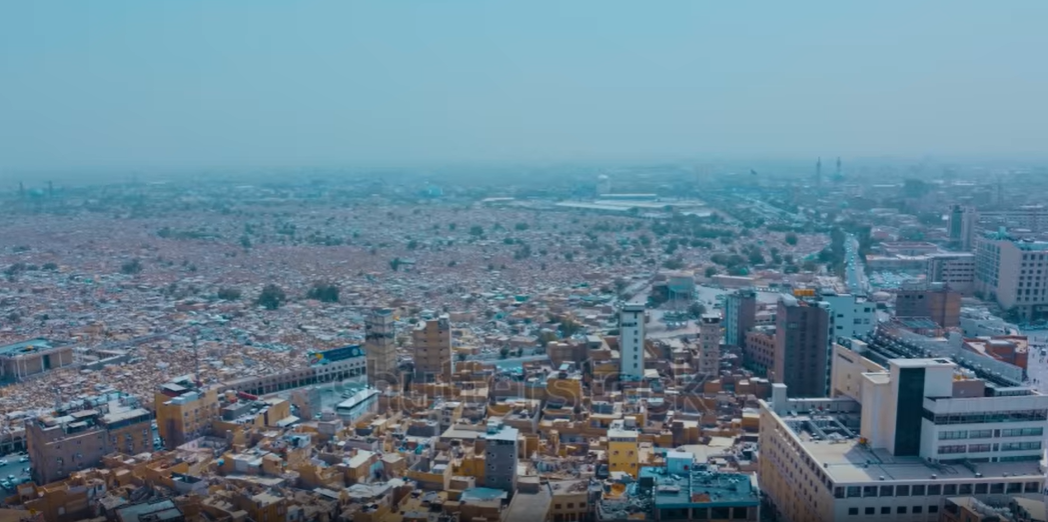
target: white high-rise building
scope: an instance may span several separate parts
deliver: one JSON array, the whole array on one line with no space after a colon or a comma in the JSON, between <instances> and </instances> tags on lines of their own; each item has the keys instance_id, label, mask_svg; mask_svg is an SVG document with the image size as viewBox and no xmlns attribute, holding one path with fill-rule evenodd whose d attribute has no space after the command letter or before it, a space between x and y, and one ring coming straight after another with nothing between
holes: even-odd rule
<instances>
[{"instance_id":1,"label":"white high-rise building","mask_svg":"<svg viewBox=\"0 0 1048 522\"><path fill-rule=\"evenodd\" d=\"M620 359L620 380L639 380L644 376L645 315L645 305L635 303L629 303L622 306L620 313L620 333L619 337Z\"/></svg>"},{"instance_id":2,"label":"white high-rise building","mask_svg":"<svg viewBox=\"0 0 1048 522\"><path fill-rule=\"evenodd\" d=\"M822 399L789 399L785 385L774 384L771 401L761 401L759 483L780 520L870 521L879 520L938 521L943 502L950 497L974 497L982 501L1007 496L1040 499L1046 478L1040 461L1044 458L1043 438L1048 424L1048 398L1031 389L979 378L947 359L889 359L883 364L865 356L876 357L864 343L858 343L856 351L839 345L834 348L834 397Z\"/></svg>"}]
</instances>

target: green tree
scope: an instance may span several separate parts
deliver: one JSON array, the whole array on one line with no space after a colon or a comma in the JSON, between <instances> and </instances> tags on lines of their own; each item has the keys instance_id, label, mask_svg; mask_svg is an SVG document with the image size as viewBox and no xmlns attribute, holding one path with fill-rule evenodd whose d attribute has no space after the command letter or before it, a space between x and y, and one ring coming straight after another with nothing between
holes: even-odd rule
<instances>
[{"instance_id":1,"label":"green tree","mask_svg":"<svg viewBox=\"0 0 1048 522\"><path fill-rule=\"evenodd\" d=\"M239 300L241 296L241 292L239 289L231 287L223 287L218 290L217 297L220 299L230 301Z\"/></svg>"},{"instance_id":2,"label":"green tree","mask_svg":"<svg viewBox=\"0 0 1048 522\"><path fill-rule=\"evenodd\" d=\"M394 258L394 259L390 261L390 268L394 271L398 271L400 266L402 262L399 258Z\"/></svg>"},{"instance_id":3,"label":"green tree","mask_svg":"<svg viewBox=\"0 0 1048 522\"><path fill-rule=\"evenodd\" d=\"M794 246L796 245L798 241L798 236L794 233L791 232L786 234L785 238L785 242L789 245Z\"/></svg>"},{"instance_id":4,"label":"green tree","mask_svg":"<svg viewBox=\"0 0 1048 522\"><path fill-rule=\"evenodd\" d=\"M520 222L515 225L515 230L520 231L524 231L529 229L529 225L524 222Z\"/></svg>"},{"instance_id":5,"label":"green tree","mask_svg":"<svg viewBox=\"0 0 1048 522\"><path fill-rule=\"evenodd\" d=\"M705 269L705 277L710 278L716 275L717 271L716 267L710 266Z\"/></svg>"},{"instance_id":6,"label":"green tree","mask_svg":"<svg viewBox=\"0 0 1048 522\"><path fill-rule=\"evenodd\" d=\"M688 311L689 315L693 318L700 318L706 311L706 307L701 303L696 301L689 304Z\"/></svg>"},{"instance_id":7,"label":"green tree","mask_svg":"<svg viewBox=\"0 0 1048 522\"><path fill-rule=\"evenodd\" d=\"M267 284L263 289L258 298L255 304L262 306L268 310L275 310L285 303L287 298L283 289L274 284Z\"/></svg>"},{"instance_id":8,"label":"green tree","mask_svg":"<svg viewBox=\"0 0 1048 522\"><path fill-rule=\"evenodd\" d=\"M329 303L335 303L339 301L339 289L336 285L328 283L318 282L317 281L307 293L307 298Z\"/></svg>"},{"instance_id":9,"label":"green tree","mask_svg":"<svg viewBox=\"0 0 1048 522\"><path fill-rule=\"evenodd\" d=\"M42 266L43 270L50 271L55 271L58 269L58 265L56 263L52 262L47 262L49 263L46 263Z\"/></svg>"},{"instance_id":10,"label":"green tree","mask_svg":"<svg viewBox=\"0 0 1048 522\"><path fill-rule=\"evenodd\" d=\"M407 244L407 248L410 250L414 250L418 247L418 243L416 240L412 239Z\"/></svg>"},{"instance_id":11,"label":"green tree","mask_svg":"<svg viewBox=\"0 0 1048 522\"><path fill-rule=\"evenodd\" d=\"M566 338L571 336L583 330L583 326L579 323L570 317L563 317L561 319L559 328L562 336Z\"/></svg>"},{"instance_id":12,"label":"green tree","mask_svg":"<svg viewBox=\"0 0 1048 522\"><path fill-rule=\"evenodd\" d=\"M484 228L479 225L473 225L470 229L469 234L478 237L483 235L484 233Z\"/></svg>"},{"instance_id":13,"label":"green tree","mask_svg":"<svg viewBox=\"0 0 1048 522\"><path fill-rule=\"evenodd\" d=\"M134 259L121 264L121 271L122 273L131 275L140 273L142 270L142 265L139 259Z\"/></svg>"}]
</instances>

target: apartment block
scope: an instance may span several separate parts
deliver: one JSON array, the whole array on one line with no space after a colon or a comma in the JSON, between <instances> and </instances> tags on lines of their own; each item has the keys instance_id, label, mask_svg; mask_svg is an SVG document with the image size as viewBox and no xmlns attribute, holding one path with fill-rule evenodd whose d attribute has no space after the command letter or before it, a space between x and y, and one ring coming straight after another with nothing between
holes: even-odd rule
<instances>
[{"instance_id":1,"label":"apartment block","mask_svg":"<svg viewBox=\"0 0 1048 522\"><path fill-rule=\"evenodd\" d=\"M619 339L620 361L620 379L624 381L634 381L639 380L644 376L645 338L645 308L643 304L624 304L620 312L620 332Z\"/></svg>"},{"instance_id":2,"label":"apartment block","mask_svg":"<svg viewBox=\"0 0 1048 522\"><path fill-rule=\"evenodd\" d=\"M769 372L774 373L776 339L774 326L759 326L747 332L743 349L743 365L760 377L767 377Z\"/></svg>"},{"instance_id":3,"label":"apartment block","mask_svg":"<svg viewBox=\"0 0 1048 522\"><path fill-rule=\"evenodd\" d=\"M699 350L697 363L697 374L710 378L715 378L719 375L721 351L720 347L723 336L719 315L707 314L700 319L700 331L698 337L698 346Z\"/></svg>"},{"instance_id":4,"label":"apartment block","mask_svg":"<svg viewBox=\"0 0 1048 522\"><path fill-rule=\"evenodd\" d=\"M452 334L450 320L446 314L439 317L421 322L415 327L412 335L414 348L415 382L427 383L441 381L448 383L452 382L453 367L452 352Z\"/></svg>"},{"instance_id":5,"label":"apartment block","mask_svg":"<svg viewBox=\"0 0 1048 522\"><path fill-rule=\"evenodd\" d=\"M483 437L485 444L485 470L483 480L485 487L512 492L517 490L517 470L519 450L519 430L505 425L499 420L493 419L488 421L486 432Z\"/></svg>"},{"instance_id":6,"label":"apartment block","mask_svg":"<svg viewBox=\"0 0 1048 522\"><path fill-rule=\"evenodd\" d=\"M834 318L833 338L843 337L848 338L862 337L872 332L877 324L875 304L862 297L846 294L838 294L834 292L823 290L819 295L820 300L829 304Z\"/></svg>"},{"instance_id":7,"label":"apartment block","mask_svg":"<svg viewBox=\"0 0 1048 522\"><path fill-rule=\"evenodd\" d=\"M757 292L752 289L743 289L727 295L725 301L724 323L725 335L725 344L729 346L740 347L744 345L746 332L755 326L757 310Z\"/></svg>"},{"instance_id":8,"label":"apartment block","mask_svg":"<svg viewBox=\"0 0 1048 522\"><path fill-rule=\"evenodd\" d=\"M834 318L829 303L803 299L788 295L781 295L776 316L774 367L774 382L787 384L793 397L824 397L828 395L830 383L830 359L834 337Z\"/></svg>"},{"instance_id":9,"label":"apartment block","mask_svg":"<svg viewBox=\"0 0 1048 522\"><path fill-rule=\"evenodd\" d=\"M368 383L373 386L377 386L381 383L397 389L400 380L395 339L394 315L391 309L374 309L365 317L365 331L366 339L365 343Z\"/></svg>"},{"instance_id":10,"label":"apartment block","mask_svg":"<svg viewBox=\"0 0 1048 522\"><path fill-rule=\"evenodd\" d=\"M975 289L976 256L968 252L961 252L957 253L938 253L927 257L926 280L932 283L942 283L950 289L964 295L971 295Z\"/></svg>"},{"instance_id":11,"label":"apartment block","mask_svg":"<svg viewBox=\"0 0 1048 522\"><path fill-rule=\"evenodd\" d=\"M1035 321L1048 318L1048 242L1044 242L1013 238L1001 233L994 233L978 239L976 247L976 291L981 293L987 299L994 300L1006 310L1014 310L1017 315L1025 321Z\"/></svg>"},{"instance_id":12,"label":"apartment block","mask_svg":"<svg viewBox=\"0 0 1048 522\"><path fill-rule=\"evenodd\" d=\"M153 438L151 428L151 416L148 410L114 401L104 405L72 411L65 411L26 420L26 429L28 452L33 463L33 479L39 484L46 484L68 477L72 472L99 466L104 456L116 452L132 455L153 451Z\"/></svg>"},{"instance_id":13,"label":"apartment block","mask_svg":"<svg viewBox=\"0 0 1048 522\"><path fill-rule=\"evenodd\" d=\"M609 472L625 472L636 478L640 470L640 458L639 431L632 429L628 429L622 421L615 421L607 431Z\"/></svg>"},{"instance_id":14,"label":"apartment block","mask_svg":"<svg viewBox=\"0 0 1048 522\"><path fill-rule=\"evenodd\" d=\"M201 388L190 376L182 376L162 385L154 395L154 402L158 432L166 448L172 449L211 432L212 422L220 417L218 387Z\"/></svg>"}]
</instances>

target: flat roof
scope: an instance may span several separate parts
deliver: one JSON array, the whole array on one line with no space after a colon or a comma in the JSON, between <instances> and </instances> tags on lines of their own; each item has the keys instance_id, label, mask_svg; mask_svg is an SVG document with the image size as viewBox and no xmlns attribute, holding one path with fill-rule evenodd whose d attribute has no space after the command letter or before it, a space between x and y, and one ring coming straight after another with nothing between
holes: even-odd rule
<instances>
[{"instance_id":1,"label":"flat roof","mask_svg":"<svg viewBox=\"0 0 1048 522\"><path fill-rule=\"evenodd\" d=\"M911 481L927 483L934 474L938 482L951 483L976 480L976 471L959 464L943 464L931 465L918 456L893 456L885 449L863 446L857 437L839 440L817 440L807 431L798 431L794 428L805 421L837 419L847 426L856 426L860 416L858 412L844 414L794 415L777 415L796 437L801 440L801 445L822 470L837 484L849 484L874 483L886 481ZM1021 479L1044 478L1038 460L1025 462L979 463L973 466L982 476L981 481L994 478Z\"/></svg>"},{"instance_id":2,"label":"flat roof","mask_svg":"<svg viewBox=\"0 0 1048 522\"><path fill-rule=\"evenodd\" d=\"M43 338L36 338L8 345L0 346L0 356L5 356L18 355L21 353L29 353L54 348L51 342Z\"/></svg>"}]
</instances>

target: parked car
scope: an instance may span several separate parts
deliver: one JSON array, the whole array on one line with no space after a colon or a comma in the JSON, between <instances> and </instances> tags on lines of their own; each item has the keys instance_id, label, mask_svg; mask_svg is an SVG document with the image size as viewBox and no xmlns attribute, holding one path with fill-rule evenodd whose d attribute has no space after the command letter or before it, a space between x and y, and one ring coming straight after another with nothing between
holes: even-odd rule
<instances>
[{"instance_id":1,"label":"parked car","mask_svg":"<svg viewBox=\"0 0 1048 522\"><path fill-rule=\"evenodd\" d=\"M23 455L19 458L19 462L23 463L28 462L30 461L29 457L25 455Z\"/></svg>"}]
</instances>

